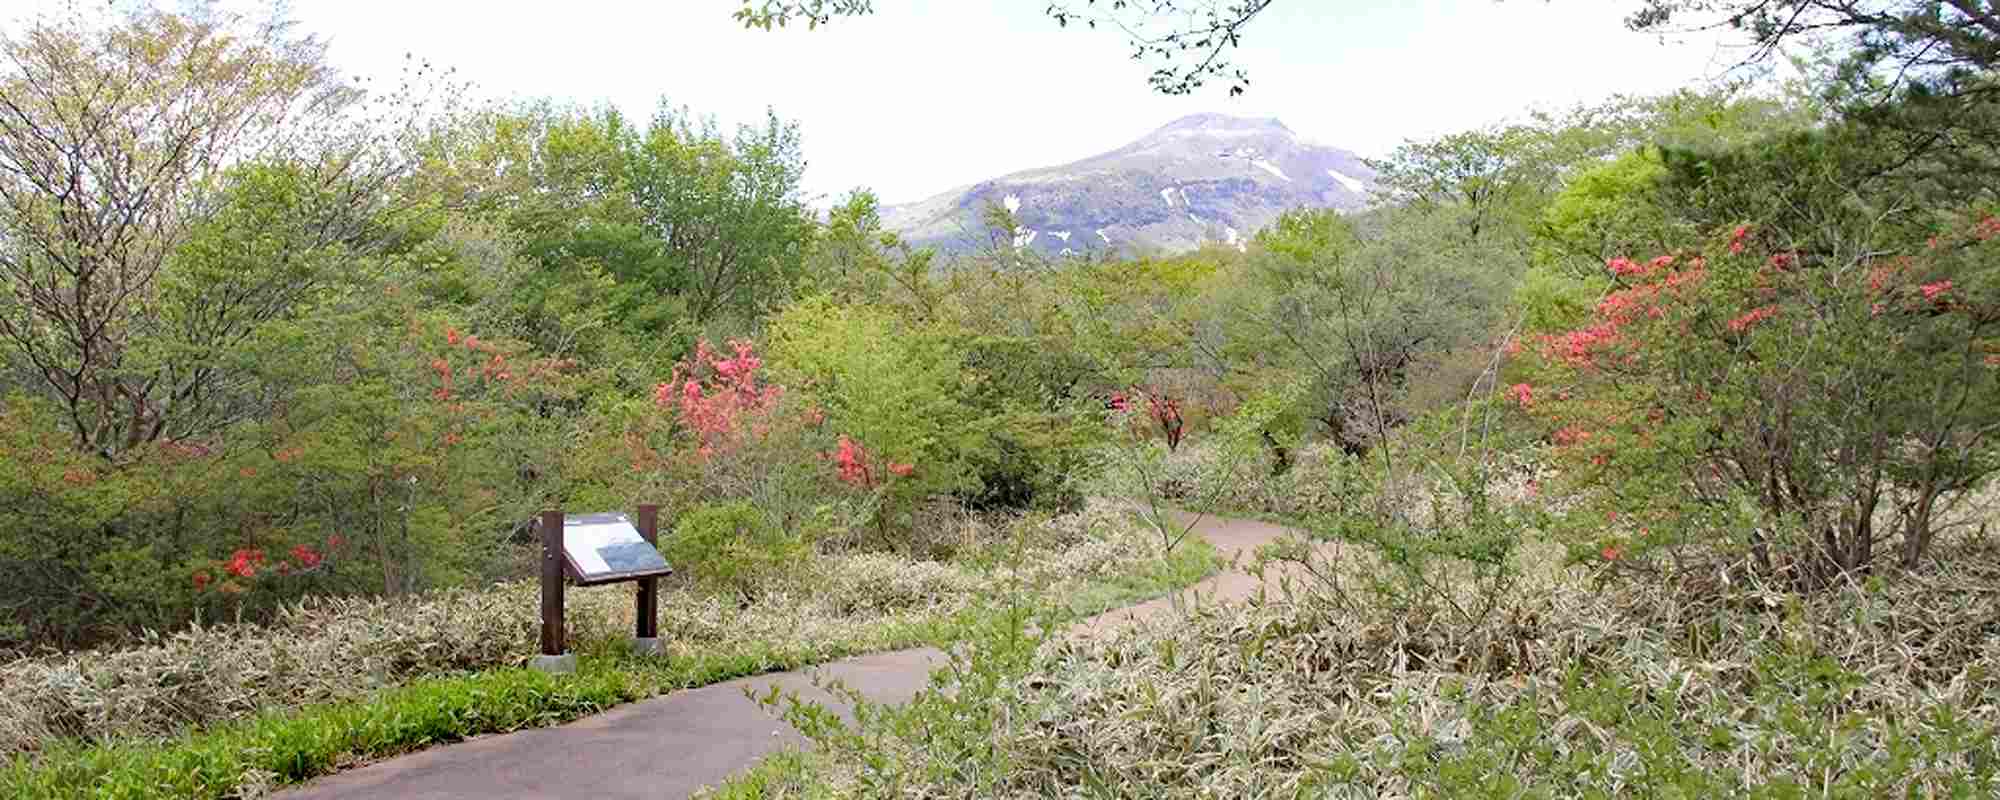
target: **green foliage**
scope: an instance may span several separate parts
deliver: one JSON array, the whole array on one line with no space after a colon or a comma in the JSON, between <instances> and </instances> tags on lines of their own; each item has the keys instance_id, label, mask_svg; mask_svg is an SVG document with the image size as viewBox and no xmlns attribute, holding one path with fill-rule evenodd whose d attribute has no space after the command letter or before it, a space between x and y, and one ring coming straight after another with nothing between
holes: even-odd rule
<instances>
[{"instance_id":1,"label":"green foliage","mask_svg":"<svg viewBox=\"0 0 2000 800\"><path fill-rule=\"evenodd\" d=\"M944 338L867 306L840 306L824 300L807 300L782 312L770 323L770 349L782 382L820 408L827 427L843 436L856 466L842 477L879 504L874 518L880 534L910 528L916 503L931 495L978 488L970 464L972 451L986 444L986 428L964 399L963 360Z\"/></svg>"},{"instance_id":2,"label":"green foliage","mask_svg":"<svg viewBox=\"0 0 2000 800\"><path fill-rule=\"evenodd\" d=\"M814 228L797 190L803 167L798 128L771 115L762 127L742 127L732 138L690 112L663 105L646 125L636 125L612 109L591 112L542 106L486 115L463 134L459 163L433 165L425 178L445 192L463 197L476 214L500 219L523 237L522 250L542 267L516 311L550 350L577 331L560 320L560 293L596 269L611 280L601 299L603 321L633 333L669 334L679 322L705 323L724 316L749 316L797 279Z\"/></svg>"},{"instance_id":3,"label":"green foliage","mask_svg":"<svg viewBox=\"0 0 2000 800\"><path fill-rule=\"evenodd\" d=\"M1580 276L1572 272L1548 266L1536 265L1526 270L1520 283L1515 289L1511 302L1521 315L1521 328L1532 331L1546 331L1572 328L1583 324L1609 287L1608 280L1597 276Z\"/></svg>"},{"instance_id":4,"label":"green foliage","mask_svg":"<svg viewBox=\"0 0 2000 800\"><path fill-rule=\"evenodd\" d=\"M1537 266L1564 268L1581 276L1596 277L1602 274L1603 263L1610 258L1663 250L1674 236L1661 228L1665 225L1655 194L1657 185L1668 174L1659 151L1649 146L1627 154L1614 161L1579 173L1558 193L1542 213L1537 227L1540 234L1535 261Z\"/></svg>"},{"instance_id":5,"label":"green foliage","mask_svg":"<svg viewBox=\"0 0 2000 800\"><path fill-rule=\"evenodd\" d=\"M700 585L731 594L745 602L753 602L771 581L801 577L801 570L812 554L810 541L798 532L787 532L771 524L766 515L748 503L738 502L700 506L681 516L661 550L675 570Z\"/></svg>"},{"instance_id":6,"label":"green foliage","mask_svg":"<svg viewBox=\"0 0 2000 800\"><path fill-rule=\"evenodd\" d=\"M697 125L686 111L661 108L631 157L631 190L644 228L661 242L669 260L687 273L681 293L695 322L707 322L722 313L752 313L795 280L814 226L798 189L804 165L798 128L769 113L763 128L743 127L733 140L725 140L710 121Z\"/></svg>"},{"instance_id":7,"label":"green foliage","mask_svg":"<svg viewBox=\"0 0 2000 800\"><path fill-rule=\"evenodd\" d=\"M1054 510L1072 509L1082 502L1080 485L1090 477L1089 449L1103 440L1105 430L1088 399L1062 397L1066 382L1074 381L1076 367L1042 345L1046 337L967 334L952 337L952 346L964 354L962 395L984 427L986 440L964 452L968 467L977 482L976 488L958 492L974 508L1038 508Z\"/></svg>"},{"instance_id":8,"label":"green foliage","mask_svg":"<svg viewBox=\"0 0 2000 800\"><path fill-rule=\"evenodd\" d=\"M1385 229L1365 236L1339 215L1322 211L1290 213L1256 239L1260 252L1251 258L1252 278L1263 292L1248 298L1247 316L1258 328L1246 332L1239 345L1246 359L1277 359L1296 374L1309 375L1309 389L1302 399L1302 416L1317 422L1317 432L1356 452L1366 450L1423 409L1407 406L1411 376L1422 370L1433 371L1438 358L1491 335L1505 287L1514 279L1510 262L1484 244L1457 235L1450 220L1392 211ZM1456 376L1468 389L1478 371Z\"/></svg>"}]
</instances>

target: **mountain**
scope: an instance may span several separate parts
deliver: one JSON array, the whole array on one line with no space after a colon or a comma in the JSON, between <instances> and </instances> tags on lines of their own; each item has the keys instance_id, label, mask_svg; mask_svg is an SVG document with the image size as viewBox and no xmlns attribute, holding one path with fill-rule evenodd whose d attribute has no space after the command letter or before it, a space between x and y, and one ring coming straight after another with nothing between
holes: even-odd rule
<instances>
[{"instance_id":1,"label":"mountain","mask_svg":"<svg viewBox=\"0 0 2000 800\"><path fill-rule=\"evenodd\" d=\"M1182 118L1122 148L1065 165L1019 172L953 190L919 202L884 208L884 226L915 244L950 252L979 248L988 242L981 211L991 202L1013 210L1021 229L1014 245L1052 255L1071 249L1188 251L1210 241L1242 246L1249 236L1288 209L1305 206L1353 210L1364 206L1375 174L1354 153L1304 140L1277 120L1202 114Z\"/></svg>"}]
</instances>

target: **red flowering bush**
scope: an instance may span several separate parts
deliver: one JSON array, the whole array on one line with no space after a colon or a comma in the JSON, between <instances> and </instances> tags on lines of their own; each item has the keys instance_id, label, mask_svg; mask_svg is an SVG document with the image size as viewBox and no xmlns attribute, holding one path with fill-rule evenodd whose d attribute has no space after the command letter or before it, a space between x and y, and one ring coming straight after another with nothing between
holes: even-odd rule
<instances>
[{"instance_id":1,"label":"red flowering bush","mask_svg":"<svg viewBox=\"0 0 2000 800\"><path fill-rule=\"evenodd\" d=\"M1181 409L1181 400L1155 391L1146 393L1148 416L1159 430L1170 451L1178 450L1185 431L1185 422Z\"/></svg>"},{"instance_id":2,"label":"red flowering bush","mask_svg":"<svg viewBox=\"0 0 2000 800\"><path fill-rule=\"evenodd\" d=\"M601 431L602 444L579 450L580 456L601 453L618 461L605 464L607 493L579 498L579 502L619 508L641 498L666 505L672 515L704 504L747 499L769 517L769 525L789 536L804 535L804 526L827 527L824 499L839 484L836 475L821 462L834 443L824 411L771 378L764 358L749 341L731 341L721 348L699 340L692 351L673 367L668 379L656 385L646 401L626 403Z\"/></svg>"},{"instance_id":3,"label":"red flowering bush","mask_svg":"<svg viewBox=\"0 0 2000 800\"><path fill-rule=\"evenodd\" d=\"M730 341L724 349L699 340L690 356L675 366L670 379L654 387L651 411L628 428L624 442L641 485L632 493L667 502L670 507L687 508L750 498L781 538L807 534L800 526L811 525L816 536L842 526L838 513L829 518L827 496L847 494L851 510L871 508L878 495L919 475L914 463L882 457L848 415L830 416L827 405L840 406L838 399L791 392L768 377L765 360L749 341Z\"/></svg>"},{"instance_id":4,"label":"red flowering bush","mask_svg":"<svg viewBox=\"0 0 2000 800\"><path fill-rule=\"evenodd\" d=\"M242 596L273 580L292 580L286 596L297 595L302 589L297 580L328 567L327 555L338 550L345 540L336 534L328 539L324 550L305 543L296 544L289 549L285 558L272 563L263 548L249 547L239 548L228 558L212 564L196 567L192 575L192 585L197 594L207 594L211 588L234 607L229 609L241 615L245 608ZM217 575L222 581L216 584Z\"/></svg>"},{"instance_id":5,"label":"red flowering bush","mask_svg":"<svg viewBox=\"0 0 2000 800\"><path fill-rule=\"evenodd\" d=\"M353 320L301 330L285 354L310 387L291 394L264 418L201 442L173 442L159 453L160 466L179 481L173 493L145 511L169 519L206 517L215 535L183 546L174 574L194 613L206 618L259 618L308 594L380 593L393 596L490 576L506 567L504 537L543 500L524 486L538 481L562 422L543 412L570 394L568 361L540 356L523 342L465 333L457 320L425 311L412 300L371 307L366 320L373 335L346 335Z\"/></svg>"},{"instance_id":6,"label":"red flowering bush","mask_svg":"<svg viewBox=\"0 0 2000 800\"><path fill-rule=\"evenodd\" d=\"M748 437L762 437L770 432L783 387L760 380L758 373L764 365L749 341L729 341L730 354L717 353L704 339L690 358L675 367L671 379L655 388L655 404L676 410L678 423L693 436L692 456L705 459L733 450Z\"/></svg>"},{"instance_id":7,"label":"red flowering bush","mask_svg":"<svg viewBox=\"0 0 2000 800\"><path fill-rule=\"evenodd\" d=\"M842 434L838 439L838 447L831 457L840 480L850 486L863 489L874 489L891 478L908 478L915 474L915 468L913 464L894 462L889 463L879 471L871 465L867 451L847 436Z\"/></svg>"},{"instance_id":8,"label":"red flowering bush","mask_svg":"<svg viewBox=\"0 0 2000 800\"><path fill-rule=\"evenodd\" d=\"M2000 251L1981 223L1937 236L1917 253L1873 255L1856 263L1790 249L1761 254L1755 225L1737 226L1711 254L1679 253L1642 263L1616 258L1606 265L1614 284L1580 327L1540 334L1529 354L1532 379L1507 391L1509 398L1542 422L1579 507L1569 518L1581 555L1630 569L1663 568L1669 561L1651 557L1693 546L1728 558L1747 557L1757 569L1807 590L1888 559L1912 566L1928 553L1937 536L1957 522L1953 508L2000 469L2000 372L1991 356L2000 346Z\"/></svg>"}]
</instances>

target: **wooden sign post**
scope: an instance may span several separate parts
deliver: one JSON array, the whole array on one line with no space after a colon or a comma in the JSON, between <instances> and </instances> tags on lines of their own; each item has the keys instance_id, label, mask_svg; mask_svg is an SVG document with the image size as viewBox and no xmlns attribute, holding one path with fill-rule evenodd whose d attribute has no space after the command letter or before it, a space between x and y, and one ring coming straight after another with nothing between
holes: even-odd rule
<instances>
[{"instance_id":1,"label":"wooden sign post","mask_svg":"<svg viewBox=\"0 0 2000 800\"><path fill-rule=\"evenodd\" d=\"M664 655L664 647L658 636L658 577L649 576L637 579L635 650L650 655ZM645 542L657 549L658 539L658 505L640 505L637 510L637 530Z\"/></svg>"},{"instance_id":2,"label":"wooden sign post","mask_svg":"<svg viewBox=\"0 0 2000 800\"><path fill-rule=\"evenodd\" d=\"M597 514L568 516L558 509L543 511L540 520L542 554L540 578L541 610L540 652L531 665L538 670L561 673L574 672L575 656L566 649L564 593L566 581L586 586L629 581L637 583L634 649L647 654L664 654L664 647L658 637L658 579L673 572L661 557L657 548L658 506L645 504L638 509L636 526L624 514Z\"/></svg>"},{"instance_id":3,"label":"wooden sign post","mask_svg":"<svg viewBox=\"0 0 2000 800\"><path fill-rule=\"evenodd\" d=\"M552 509L543 511L540 522L542 546L540 578L540 653L533 663L533 667L541 671L563 673L574 672L575 658L566 652L564 591L564 544L565 520L562 511Z\"/></svg>"}]
</instances>

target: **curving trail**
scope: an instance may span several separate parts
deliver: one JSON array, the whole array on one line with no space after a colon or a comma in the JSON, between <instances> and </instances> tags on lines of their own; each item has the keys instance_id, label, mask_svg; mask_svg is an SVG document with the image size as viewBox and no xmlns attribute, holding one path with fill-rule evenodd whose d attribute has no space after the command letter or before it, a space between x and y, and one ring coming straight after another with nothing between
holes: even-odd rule
<instances>
[{"instance_id":1,"label":"curving trail","mask_svg":"<svg viewBox=\"0 0 2000 800\"><path fill-rule=\"evenodd\" d=\"M809 742L744 695L745 687L762 694L775 685L838 708L841 704L812 686L814 675L841 681L877 702L905 702L927 685L931 667L943 654L925 648L856 657L803 670L748 677L633 703L561 726L483 737L417 752L332 775L275 795L290 800L393 798L412 800L499 800L503 798L683 798L749 767L768 754ZM1240 554L1247 565L1255 549L1280 537L1286 529L1267 523L1209 516L1193 528L1227 560ZM1264 583L1238 569L1227 569L1181 592L1198 596L1201 603L1238 601L1255 595ZM1175 600L1161 598L1087 619L1078 625L1079 635L1098 635L1135 621L1173 614Z\"/></svg>"}]
</instances>

